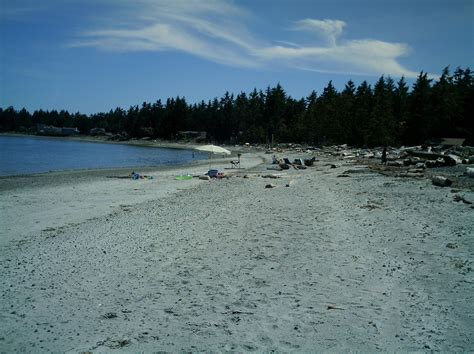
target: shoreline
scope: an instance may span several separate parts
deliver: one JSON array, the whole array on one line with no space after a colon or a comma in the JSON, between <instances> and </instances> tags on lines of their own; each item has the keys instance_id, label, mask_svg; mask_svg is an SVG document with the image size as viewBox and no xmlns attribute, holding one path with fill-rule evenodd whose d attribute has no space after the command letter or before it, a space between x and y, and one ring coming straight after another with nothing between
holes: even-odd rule
<instances>
[{"instance_id":1,"label":"shoreline","mask_svg":"<svg viewBox=\"0 0 474 354\"><path fill-rule=\"evenodd\" d=\"M43 136L23 134L4 133L0 133L0 136L13 137L25 137L44 140L56 140L71 141L100 144L137 146L147 148L159 148L194 151L192 150L200 144L183 143L165 142L155 141L151 142L147 141L124 141L118 142L106 140L101 138L87 137L65 137ZM91 172L103 170L142 170L147 172L159 169L178 168L184 166L192 166L196 164L206 163L207 159L197 159L186 162L178 162L174 164L168 164L144 166L111 167L97 168L82 168L66 170L56 170L31 173L23 173L4 175L0 175L0 183L2 179L13 178L18 178L32 176L39 176L47 174L62 173L72 173L76 172L81 173L91 171ZM227 157L232 159L237 151L236 148L225 146L233 153Z\"/></svg>"},{"instance_id":2,"label":"shoreline","mask_svg":"<svg viewBox=\"0 0 474 354\"><path fill-rule=\"evenodd\" d=\"M47 177L66 176L70 175L71 177L76 176L88 175L92 177L102 177L111 174L111 175L131 171L151 172L160 171L164 171L180 169L188 167L191 168L208 164L208 160L202 159L204 160L195 160L188 162L181 162L174 164L167 164L151 166L112 167L94 168L85 168L64 170L60 170L32 173L27 173L11 175L0 175L0 191L4 190L5 186L4 184L10 182L10 180L20 178L35 178L39 179ZM218 158L212 161L219 161Z\"/></svg>"},{"instance_id":3,"label":"shoreline","mask_svg":"<svg viewBox=\"0 0 474 354\"><path fill-rule=\"evenodd\" d=\"M203 175L209 169L209 160L197 160L190 163L160 166L70 170L0 177L0 223L3 227L0 231L0 247L15 241L33 238L46 229L63 227L69 224L83 223L92 218L109 215L121 209L123 205L133 206L147 201L160 199L181 189L192 188L200 183L206 183L196 178L184 181L175 180L176 176L189 174L195 176ZM230 158L212 159L212 166L223 171L228 175L238 174L263 162L264 158L257 154L249 153L243 155L242 164L243 169L228 169ZM131 180L131 171L152 177L150 179ZM22 215L26 216L19 224L18 219Z\"/></svg>"},{"instance_id":4,"label":"shoreline","mask_svg":"<svg viewBox=\"0 0 474 354\"><path fill-rule=\"evenodd\" d=\"M95 143L127 145L147 147L162 148L192 150L197 146L205 144L200 144L188 142L175 142L164 140L146 140L132 139L121 141L117 141L109 140L105 137L95 137L86 135L82 136L45 136L33 134L11 133L0 133L0 136L22 137L26 137L46 139L55 139L69 141L77 141ZM220 145L234 153L241 150L240 146L237 148L232 145Z\"/></svg>"}]
</instances>

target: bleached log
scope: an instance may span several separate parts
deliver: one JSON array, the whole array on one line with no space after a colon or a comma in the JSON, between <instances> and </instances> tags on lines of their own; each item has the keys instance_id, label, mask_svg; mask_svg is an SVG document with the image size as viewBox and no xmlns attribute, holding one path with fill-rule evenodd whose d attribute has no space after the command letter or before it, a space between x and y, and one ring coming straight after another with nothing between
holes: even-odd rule
<instances>
[{"instance_id":1,"label":"bleached log","mask_svg":"<svg viewBox=\"0 0 474 354\"><path fill-rule=\"evenodd\" d=\"M449 179L445 177L441 176L433 176L432 179L432 183L437 186L443 187L450 186L452 183L453 182Z\"/></svg>"}]
</instances>

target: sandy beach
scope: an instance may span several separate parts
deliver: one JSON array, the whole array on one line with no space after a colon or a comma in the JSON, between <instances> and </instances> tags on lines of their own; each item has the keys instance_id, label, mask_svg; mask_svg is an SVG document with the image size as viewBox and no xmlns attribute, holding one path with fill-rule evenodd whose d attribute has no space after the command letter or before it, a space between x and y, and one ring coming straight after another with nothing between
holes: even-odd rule
<instances>
[{"instance_id":1,"label":"sandy beach","mask_svg":"<svg viewBox=\"0 0 474 354\"><path fill-rule=\"evenodd\" d=\"M474 351L474 210L470 205L453 200L453 189L433 186L429 180L383 176L353 162L321 154L315 165L305 170L270 171L270 155L254 151L242 154L242 169L230 170L229 158L213 161L215 167L225 171L229 178L207 181L197 179L178 181L173 177L183 174L200 175L208 170L207 162L167 169L138 171L154 178L135 181L124 177L131 169L68 172L0 179L0 297L0 351L42 352L177 351L363 351ZM468 190L455 191L474 202L474 193ZM262 178L269 174L278 174L278 178Z\"/></svg>"}]
</instances>

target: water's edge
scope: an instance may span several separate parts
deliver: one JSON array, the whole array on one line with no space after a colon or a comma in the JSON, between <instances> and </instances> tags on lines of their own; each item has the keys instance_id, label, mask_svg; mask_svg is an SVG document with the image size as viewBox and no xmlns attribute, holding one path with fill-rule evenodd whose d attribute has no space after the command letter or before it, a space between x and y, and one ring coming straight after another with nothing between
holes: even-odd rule
<instances>
[{"instance_id":1,"label":"water's edge","mask_svg":"<svg viewBox=\"0 0 474 354\"><path fill-rule=\"evenodd\" d=\"M31 165L31 171L24 171L23 167L16 170L11 166L15 164L14 157L10 159L5 155L9 152L5 152L4 158L7 162L0 174L0 179L8 177L16 177L34 175L39 175L63 172L104 170L139 169L157 169L174 168L185 165L190 165L201 162L207 158L206 154L194 152L195 145L171 143L170 144L154 143L121 142L108 142L96 139L91 139L55 137L48 137L14 134L0 134L0 139L6 141L2 138L28 139L33 142L33 140L56 143L61 142L77 144L99 144L108 145L110 150L110 145L119 145L123 148L127 146L135 148L160 148L164 150L178 150L184 153L188 151L192 158L182 156L177 152L177 156L166 156L166 151L163 157L156 157L156 162L148 156L148 161L133 161L133 152L130 153L129 161L121 159L120 161L108 161L111 165L104 164L101 166L97 166L97 161L93 161L94 156L90 156L92 166L87 167L87 156L81 156L82 161L78 163L77 167L65 166L55 166L55 162L51 168L40 167L40 162L37 166ZM24 163L24 159L18 158L18 164ZM150 151L143 150L149 155ZM62 165L59 161L58 165Z\"/></svg>"}]
</instances>

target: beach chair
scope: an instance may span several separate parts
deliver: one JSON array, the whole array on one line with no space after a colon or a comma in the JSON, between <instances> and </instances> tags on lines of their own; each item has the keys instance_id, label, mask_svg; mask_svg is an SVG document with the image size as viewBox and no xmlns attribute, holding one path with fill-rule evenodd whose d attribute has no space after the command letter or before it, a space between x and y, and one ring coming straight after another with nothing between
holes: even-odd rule
<instances>
[{"instance_id":1,"label":"beach chair","mask_svg":"<svg viewBox=\"0 0 474 354\"><path fill-rule=\"evenodd\" d=\"M236 156L238 156L238 159L236 160L232 160L230 161L231 165L231 168L240 168L240 159L241 155L240 153Z\"/></svg>"}]
</instances>

